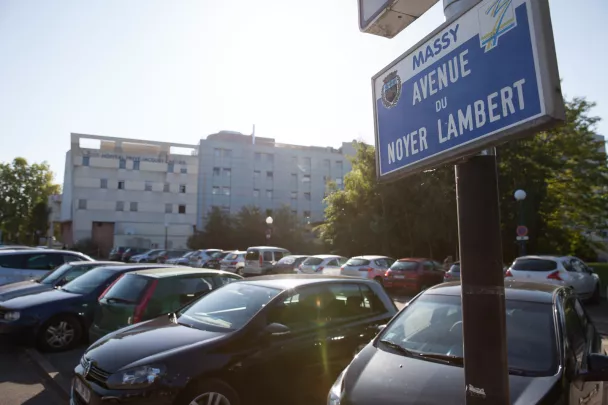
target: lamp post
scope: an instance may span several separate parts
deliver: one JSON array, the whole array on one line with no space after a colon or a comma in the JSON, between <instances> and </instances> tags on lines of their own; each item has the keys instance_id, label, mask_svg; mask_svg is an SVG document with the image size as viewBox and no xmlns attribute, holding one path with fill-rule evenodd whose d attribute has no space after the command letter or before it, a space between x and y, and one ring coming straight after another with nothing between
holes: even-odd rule
<instances>
[{"instance_id":1,"label":"lamp post","mask_svg":"<svg viewBox=\"0 0 608 405\"><path fill-rule=\"evenodd\" d=\"M265 221L268 227L267 231L266 232L266 239L269 241L271 237L272 231L273 218L270 216L268 216Z\"/></svg>"},{"instance_id":2,"label":"lamp post","mask_svg":"<svg viewBox=\"0 0 608 405\"><path fill-rule=\"evenodd\" d=\"M527 197L527 193L522 189L518 189L514 194L514 199L518 202L519 218L519 222L518 226L524 226L524 216L523 203L526 197ZM523 238L517 242L519 242L519 255L520 257L525 255L525 241Z\"/></svg>"}]
</instances>

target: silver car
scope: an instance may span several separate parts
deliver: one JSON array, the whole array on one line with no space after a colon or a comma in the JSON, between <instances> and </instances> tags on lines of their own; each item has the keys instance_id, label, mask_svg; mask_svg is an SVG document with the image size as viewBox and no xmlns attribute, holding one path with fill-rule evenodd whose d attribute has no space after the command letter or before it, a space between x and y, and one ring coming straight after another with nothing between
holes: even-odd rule
<instances>
[{"instance_id":1,"label":"silver car","mask_svg":"<svg viewBox=\"0 0 608 405\"><path fill-rule=\"evenodd\" d=\"M460 279L460 262L456 262L451 265L449 270L444 274L444 282L457 281L461 280Z\"/></svg>"},{"instance_id":2,"label":"silver car","mask_svg":"<svg viewBox=\"0 0 608 405\"><path fill-rule=\"evenodd\" d=\"M220 270L228 271L239 274L242 274L245 263L245 259L246 251L235 251L228 254L225 258L220 261Z\"/></svg>"},{"instance_id":3,"label":"silver car","mask_svg":"<svg viewBox=\"0 0 608 405\"><path fill-rule=\"evenodd\" d=\"M364 256L358 256L350 258L342 267L340 271L341 275L360 277L375 280L381 283L387 271L395 261L395 259L386 256L372 255L368 255Z\"/></svg>"},{"instance_id":4,"label":"silver car","mask_svg":"<svg viewBox=\"0 0 608 405\"><path fill-rule=\"evenodd\" d=\"M315 274L340 275L340 267L347 262L347 258L336 255L316 255L308 258L299 266L296 272L298 273L311 274Z\"/></svg>"}]
</instances>

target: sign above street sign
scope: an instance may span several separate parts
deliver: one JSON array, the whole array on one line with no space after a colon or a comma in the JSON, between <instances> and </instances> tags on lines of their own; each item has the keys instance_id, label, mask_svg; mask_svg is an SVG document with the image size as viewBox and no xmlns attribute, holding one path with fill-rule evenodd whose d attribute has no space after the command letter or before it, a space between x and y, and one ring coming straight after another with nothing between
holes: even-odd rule
<instances>
[{"instance_id":1,"label":"sign above street sign","mask_svg":"<svg viewBox=\"0 0 608 405\"><path fill-rule=\"evenodd\" d=\"M363 32L381 36L388 38L392 38L412 23L437 2L439 0L358 0L359 14L359 28Z\"/></svg>"},{"instance_id":2,"label":"sign above street sign","mask_svg":"<svg viewBox=\"0 0 608 405\"><path fill-rule=\"evenodd\" d=\"M522 237L527 235L528 233L528 228L525 226L521 225L516 228L516 232L517 236L518 236Z\"/></svg>"},{"instance_id":3,"label":"sign above street sign","mask_svg":"<svg viewBox=\"0 0 608 405\"><path fill-rule=\"evenodd\" d=\"M377 173L379 180L389 180L456 160L491 146L533 133L564 119L565 115L550 18L548 0L485 0L444 24L372 78L376 143Z\"/></svg>"}]
</instances>

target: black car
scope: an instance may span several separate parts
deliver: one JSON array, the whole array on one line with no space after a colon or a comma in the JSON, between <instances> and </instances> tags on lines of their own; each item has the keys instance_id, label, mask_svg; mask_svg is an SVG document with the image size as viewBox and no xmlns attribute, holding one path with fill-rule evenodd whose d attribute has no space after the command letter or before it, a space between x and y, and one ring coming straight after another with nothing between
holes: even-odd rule
<instances>
[{"instance_id":1,"label":"black car","mask_svg":"<svg viewBox=\"0 0 608 405\"><path fill-rule=\"evenodd\" d=\"M100 404L110 397L115 403L144 404L220 404L224 405L263 404L277 400L284 404L313 404L314 399L324 401L327 391L336 377L358 351L376 335L379 326L391 319L398 310L381 285L370 280L318 275L275 275L253 278L228 284L204 296L176 313L163 316L125 328L105 336L87 349L75 371L71 396L73 404Z\"/></svg>"},{"instance_id":2,"label":"black car","mask_svg":"<svg viewBox=\"0 0 608 405\"><path fill-rule=\"evenodd\" d=\"M137 255L147 252L150 249L144 248L127 248L122 255L121 260L126 263L130 262L131 257Z\"/></svg>"},{"instance_id":3,"label":"black car","mask_svg":"<svg viewBox=\"0 0 608 405\"><path fill-rule=\"evenodd\" d=\"M311 256L305 255L290 255L282 258L273 266L272 272L276 274L291 274L295 273L299 265L303 263L306 259Z\"/></svg>"},{"instance_id":4,"label":"black car","mask_svg":"<svg viewBox=\"0 0 608 405\"><path fill-rule=\"evenodd\" d=\"M62 265L56 269L37 279L8 284L0 286L0 302L22 296L51 290L57 287L63 286L94 268L102 266L115 265L119 265L123 263L109 261L105 262L101 261L93 262L70 262Z\"/></svg>"},{"instance_id":5,"label":"black car","mask_svg":"<svg viewBox=\"0 0 608 405\"><path fill-rule=\"evenodd\" d=\"M374 340L367 345L341 374L330 391L327 403L332 405L465 404L461 299L461 284L450 282L428 289L413 300L384 329ZM571 289L560 286L527 282L506 281L505 285L507 337L510 397L512 404L557 404L570 405L603 403L603 381L608 379L608 357L602 354L601 339L589 317Z\"/></svg>"},{"instance_id":6,"label":"black car","mask_svg":"<svg viewBox=\"0 0 608 405\"><path fill-rule=\"evenodd\" d=\"M84 338L92 322L98 303L99 296L115 281L123 274L143 268L164 267L159 265L122 265L95 268L60 288L15 298L0 303L0 334L4 334L28 338L33 337L39 348L46 351L61 351L69 349L78 344Z\"/></svg>"}]
</instances>

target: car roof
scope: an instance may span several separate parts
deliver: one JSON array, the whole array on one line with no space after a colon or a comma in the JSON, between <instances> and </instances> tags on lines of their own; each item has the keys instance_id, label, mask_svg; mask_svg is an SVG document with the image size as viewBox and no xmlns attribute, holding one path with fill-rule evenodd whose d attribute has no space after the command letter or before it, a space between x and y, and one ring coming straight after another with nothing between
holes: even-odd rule
<instances>
[{"instance_id":1,"label":"car roof","mask_svg":"<svg viewBox=\"0 0 608 405\"><path fill-rule=\"evenodd\" d=\"M338 255L326 254L322 254L320 255L314 255L309 257L314 258L319 258L323 259L334 258L339 258L343 256Z\"/></svg>"},{"instance_id":2,"label":"car roof","mask_svg":"<svg viewBox=\"0 0 608 405\"><path fill-rule=\"evenodd\" d=\"M174 266L162 264L146 264L140 263L142 264L126 264L116 265L100 266L94 269L95 270L103 268L103 269L107 269L115 271L122 271L127 272L136 271L137 269L146 270L144 269L164 268L168 268L172 267L177 268L181 268L178 266Z\"/></svg>"},{"instance_id":3,"label":"car roof","mask_svg":"<svg viewBox=\"0 0 608 405\"><path fill-rule=\"evenodd\" d=\"M546 255L529 255L525 256L518 257L514 260L527 259L539 259L554 260L558 260L570 257L570 256L547 255Z\"/></svg>"},{"instance_id":4,"label":"car roof","mask_svg":"<svg viewBox=\"0 0 608 405\"><path fill-rule=\"evenodd\" d=\"M408 257L404 258L397 259L397 261L414 261L419 262L429 260L431 260L432 259L416 257L414 258L406 258Z\"/></svg>"},{"instance_id":5,"label":"car roof","mask_svg":"<svg viewBox=\"0 0 608 405\"><path fill-rule=\"evenodd\" d=\"M69 262L65 263L68 264L72 266L79 266L84 265L91 266L89 265L102 266L123 266L127 265L126 263L115 261L71 261L73 262Z\"/></svg>"},{"instance_id":6,"label":"car roof","mask_svg":"<svg viewBox=\"0 0 608 405\"><path fill-rule=\"evenodd\" d=\"M522 301L546 303L552 303L554 294L563 287L558 285L512 280L504 280L505 292L505 299L518 301ZM461 296L461 282L449 282L434 286L424 292L423 295L444 295Z\"/></svg>"},{"instance_id":7,"label":"car roof","mask_svg":"<svg viewBox=\"0 0 608 405\"><path fill-rule=\"evenodd\" d=\"M391 257L380 255L365 255L361 256L355 256L350 259L359 259L372 260L384 258L389 258Z\"/></svg>"},{"instance_id":8,"label":"car roof","mask_svg":"<svg viewBox=\"0 0 608 405\"><path fill-rule=\"evenodd\" d=\"M30 248L25 249L14 249L0 250L0 254L12 254L17 253L21 254L26 253L39 253L43 252L46 253L51 252L65 254L67 253L81 255L87 257L83 253L74 251L58 249L50 249Z\"/></svg>"},{"instance_id":9,"label":"car roof","mask_svg":"<svg viewBox=\"0 0 608 405\"><path fill-rule=\"evenodd\" d=\"M257 249L276 250L281 250L286 251L288 250L283 248L271 246L251 246L253 247L249 247L247 250L253 249Z\"/></svg>"},{"instance_id":10,"label":"car roof","mask_svg":"<svg viewBox=\"0 0 608 405\"><path fill-rule=\"evenodd\" d=\"M174 267L166 267L138 270L130 273L149 277L158 278L162 278L178 276L185 275L209 274L220 275L229 274L234 275L234 273L225 271L202 268L194 269L196 268L187 268L180 266Z\"/></svg>"},{"instance_id":11,"label":"car roof","mask_svg":"<svg viewBox=\"0 0 608 405\"><path fill-rule=\"evenodd\" d=\"M285 258L289 257L291 258L295 258L308 257L312 257L309 255L301 255L295 254L291 254L283 257Z\"/></svg>"},{"instance_id":12,"label":"car roof","mask_svg":"<svg viewBox=\"0 0 608 405\"><path fill-rule=\"evenodd\" d=\"M248 283L283 290L287 290L299 287L305 285L313 285L326 283L330 283L338 281L344 281L362 283L366 284L375 283L375 281L370 280L357 277L344 276L340 276L301 274L280 274L276 275L250 277L238 282L241 283Z\"/></svg>"}]
</instances>

